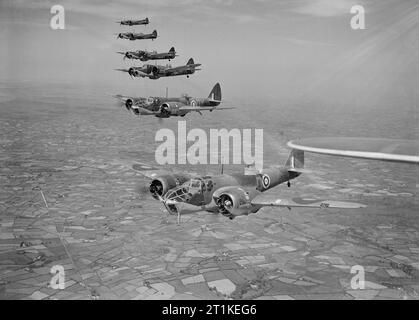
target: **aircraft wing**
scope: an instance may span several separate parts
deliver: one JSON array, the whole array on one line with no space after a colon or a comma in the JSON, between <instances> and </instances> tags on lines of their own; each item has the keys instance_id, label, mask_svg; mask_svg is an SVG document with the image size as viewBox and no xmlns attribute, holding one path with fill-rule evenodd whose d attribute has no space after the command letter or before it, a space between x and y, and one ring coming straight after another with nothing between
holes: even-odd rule
<instances>
[{"instance_id":1,"label":"aircraft wing","mask_svg":"<svg viewBox=\"0 0 419 320\"><path fill-rule=\"evenodd\" d=\"M254 198L251 202L253 205L260 206L286 207L290 208L293 207L318 208L331 208L352 209L365 208L366 206L362 204L350 202L341 201L337 201L317 199L310 199L298 198L298 197L290 199L269 199L265 196L261 195Z\"/></svg>"},{"instance_id":2,"label":"aircraft wing","mask_svg":"<svg viewBox=\"0 0 419 320\"><path fill-rule=\"evenodd\" d=\"M388 161L414 163L419 163L419 141L413 140L386 139L382 138L370 138L338 137L308 138L290 141L287 145L291 148L308 152L331 155L349 157Z\"/></svg>"},{"instance_id":3,"label":"aircraft wing","mask_svg":"<svg viewBox=\"0 0 419 320\"><path fill-rule=\"evenodd\" d=\"M132 99L131 97L118 94L114 95L112 95L113 97L119 99L123 101L126 101L128 99Z\"/></svg>"},{"instance_id":4,"label":"aircraft wing","mask_svg":"<svg viewBox=\"0 0 419 320\"><path fill-rule=\"evenodd\" d=\"M144 100L144 98L138 97L128 96L117 94L116 95L112 95L112 97L116 98L124 102L129 99L133 101L134 104L138 103L139 101Z\"/></svg>"},{"instance_id":5,"label":"aircraft wing","mask_svg":"<svg viewBox=\"0 0 419 320\"><path fill-rule=\"evenodd\" d=\"M157 176L159 175L166 174L171 174L172 172L167 170L163 170L154 166L143 163L137 162L135 162L129 167L134 170L143 176L152 179Z\"/></svg>"},{"instance_id":6,"label":"aircraft wing","mask_svg":"<svg viewBox=\"0 0 419 320\"><path fill-rule=\"evenodd\" d=\"M143 72L137 69L135 69L133 70L137 73L136 74L135 76L146 77L151 77L151 75ZM124 72L129 73L129 69L115 69L113 70Z\"/></svg>"},{"instance_id":7,"label":"aircraft wing","mask_svg":"<svg viewBox=\"0 0 419 320\"><path fill-rule=\"evenodd\" d=\"M116 98L122 102L124 102L124 103L128 100L132 100L133 104L133 106L131 107L135 108L137 107L143 109L143 108L138 105L141 105L145 98L141 97L136 97L128 96L117 94L116 95L112 95L112 97ZM148 111L150 110L145 110Z\"/></svg>"},{"instance_id":8,"label":"aircraft wing","mask_svg":"<svg viewBox=\"0 0 419 320\"><path fill-rule=\"evenodd\" d=\"M223 110L236 109L236 107L215 107L215 110Z\"/></svg>"},{"instance_id":9,"label":"aircraft wing","mask_svg":"<svg viewBox=\"0 0 419 320\"><path fill-rule=\"evenodd\" d=\"M137 105L134 105L130 108L135 109L137 109L140 115L154 115L157 113L155 112L154 112L145 108L141 107Z\"/></svg>"},{"instance_id":10,"label":"aircraft wing","mask_svg":"<svg viewBox=\"0 0 419 320\"><path fill-rule=\"evenodd\" d=\"M153 179L157 176L169 174L167 175L171 175L175 173L174 171L162 169L145 163L139 162L133 162L127 165L127 166L146 178ZM190 172L186 173L181 171L182 175L188 176L191 178L198 176L198 173L194 172Z\"/></svg>"},{"instance_id":11,"label":"aircraft wing","mask_svg":"<svg viewBox=\"0 0 419 320\"><path fill-rule=\"evenodd\" d=\"M234 107L228 107L204 106L183 106L179 108L179 109L183 111L206 111L219 110L234 109Z\"/></svg>"}]
</instances>

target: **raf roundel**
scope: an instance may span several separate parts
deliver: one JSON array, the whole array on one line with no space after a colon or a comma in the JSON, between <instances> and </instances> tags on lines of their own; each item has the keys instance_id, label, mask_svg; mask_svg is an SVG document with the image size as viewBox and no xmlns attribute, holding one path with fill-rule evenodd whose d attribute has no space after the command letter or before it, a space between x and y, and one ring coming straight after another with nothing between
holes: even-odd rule
<instances>
[{"instance_id":1,"label":"raf roundel","mask_svg":"<svg viewBox=\"0 0 419 320\"><path fill-rule=\"evenodd\" d=\"M270 179L268 175L263 175L262 178L262 182L265 189L269 187L270 185Z\"/></svg>"}]
</instances>

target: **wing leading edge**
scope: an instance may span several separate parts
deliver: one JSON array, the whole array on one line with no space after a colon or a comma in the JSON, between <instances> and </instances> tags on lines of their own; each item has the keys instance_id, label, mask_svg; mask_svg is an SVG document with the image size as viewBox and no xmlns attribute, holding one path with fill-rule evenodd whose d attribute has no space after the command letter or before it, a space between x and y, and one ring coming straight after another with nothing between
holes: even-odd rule
<instances>
[{"instance_id":1,"label":"wing leading edge","mask_svg":"<svg viewBox=\"0 0 419 320\"><path fill-rule=\"evenodd\" d=\"M282 199L268 199L263 196L258 196L251 201L252 205L260 206L285 207L289 208L294 207L317 208L330 208L351 209L355 209L364 208L367 206L362 204L358 203L342 201L338 201L318 199L306 199L302 198Z\"/></svg>"},{"instance_id":2,"label":"wing leading edge","mask_svg":"<svg viewBox=\"0 0 419 320\"><path fill-rule=\"evenodd\" d=\"M324 137L320 138L308 138L297 140L289 141L287 145L291 148L308 152L330 155L348 157L387 161L413 163L419 163L419 141L413 140L388 139L380 138L365 138L343 137L336 138L332 137Z\"/></svg>"}]
</instances>

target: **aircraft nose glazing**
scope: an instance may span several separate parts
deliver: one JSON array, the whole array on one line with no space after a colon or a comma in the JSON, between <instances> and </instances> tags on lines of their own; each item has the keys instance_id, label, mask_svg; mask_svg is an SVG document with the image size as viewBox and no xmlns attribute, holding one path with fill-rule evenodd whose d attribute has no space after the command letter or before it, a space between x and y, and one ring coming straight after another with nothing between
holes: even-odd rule
<instances>
[{"instance_id":1,"label":"aircraft nose glazing","mask_svg":"<svg viewBox=\"0 0 419 320\"><path fill-rule=\"evenodd\" d=\"M168 200L179 202L185 202L189 201L192 197L192 194L188 192L188 191L186 188L182 187L183 188L178 188L173 190L167 194L165 198Z\"/></svg>"}]
</instances>

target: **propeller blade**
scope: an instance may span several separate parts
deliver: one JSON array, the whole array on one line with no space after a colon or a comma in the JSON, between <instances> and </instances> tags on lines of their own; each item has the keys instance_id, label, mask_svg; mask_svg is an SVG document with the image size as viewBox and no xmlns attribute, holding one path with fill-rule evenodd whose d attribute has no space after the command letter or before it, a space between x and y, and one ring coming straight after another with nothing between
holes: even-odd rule
<instances>
[{"instance_id":1,"label":"propeller blade","mask_svg":"<svg viewBox=\"0 0 419 320\"><path fill-rule=\"evenodd\" d=\"M141 195L144 196L149 194L149 188L143 184L137 184L134 189L136 193Z\"/></svg>"}]
</instances>

